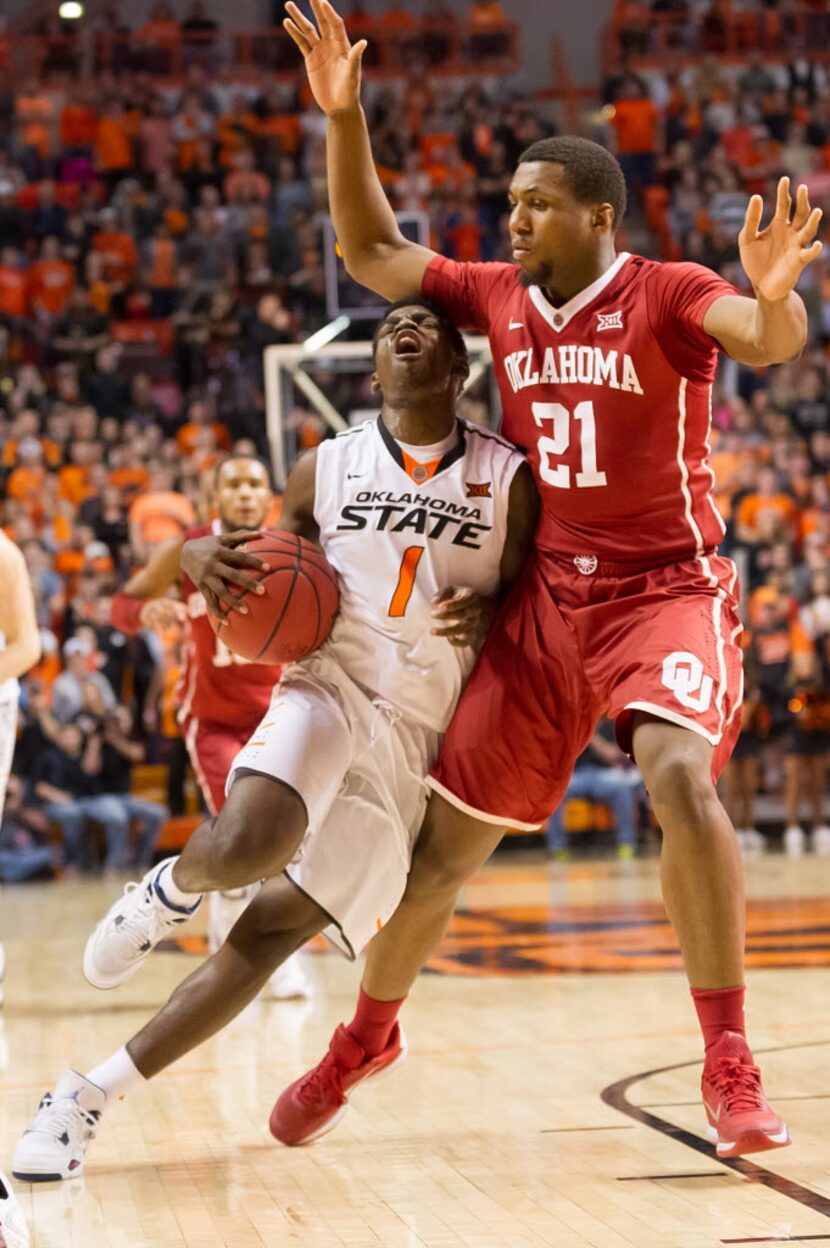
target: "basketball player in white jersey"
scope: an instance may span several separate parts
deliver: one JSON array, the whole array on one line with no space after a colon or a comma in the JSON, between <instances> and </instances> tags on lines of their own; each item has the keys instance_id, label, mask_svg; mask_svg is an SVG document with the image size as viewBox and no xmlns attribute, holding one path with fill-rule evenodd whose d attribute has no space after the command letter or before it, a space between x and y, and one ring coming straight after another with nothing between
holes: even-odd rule
<instances>
[{"instance_id":1,"label":"basketball player in white jersey","mask_svg":"<svg viewBox=\"0 0 830 1248\"><path fill-rule=\"evenodd\" d=\"M40 658L41 646L33 594L22 552L0 529L0 817L1 821L16 739L19 689L18 678L27 672ZM4 1175L0 1172L0 1246L7 1248L26 1248L29 1239L22 1212ZM0 943L0 1005L3 997L2 979L5 968L5 952Z\"/></svg>"},{"instance_id":2,"label":"basketball player in white jersey","mask_svg":"<svg viewBox=\"0 0 830 1248\"><path fill-rule=\"evenodd\" d=\"M12 1173L33 1182L78 1175L106 1104L160 1071L225 1025L254 997L276 966L319 931L352 959L397 909L427 799L426 778L493 609L518 573L535 529L537 498L527 465L513 447L489 431L456 419L455 404L468 369L464 341L455 327L431 306L415 301L391 308L376 334L375 383L383 394L382 416L324 443L298 463L287 484L280 528L316 539L340 576L341 608L330 638L317 653L287 669L262 723L232 764L229 797L218 818L199 829L179 858L154 870L108 914L90 940L105 976L127 978L147 959L170 903L184 916L208 889L239 887L266 876L268 881L233 929L224 946L175 991L167 1005L120 1051L85 1075L66 1071L17 1146ZM199 538L184 547L183 565L216 614L224 612L214 578L244 584L253 559L234 551L232 536ZM405 1055L404 1039L397 1033L397 1059Z\"/></svg>"}]
</instances>

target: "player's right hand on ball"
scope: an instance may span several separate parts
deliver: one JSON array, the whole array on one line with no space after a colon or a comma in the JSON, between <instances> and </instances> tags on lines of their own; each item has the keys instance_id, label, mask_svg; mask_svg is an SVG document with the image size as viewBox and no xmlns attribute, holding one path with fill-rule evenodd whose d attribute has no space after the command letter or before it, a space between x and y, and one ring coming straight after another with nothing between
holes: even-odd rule
<instances>
[{"instance_id":1,"label":"player's right hand on ball","mask_svg":"<svg viewBox=\"0 0 830 1248\"><path fill-rule=\"evenodd\" d=\"M218 537L213 535L187 540L182 547L181 566L205 598L208 609L219 621L226 621L231 609L244 614L249 611L243 597L229 594L228 585L238 586L245 591L261 594L265 592L258 579L248 574L243 570L268 571L268 565L260 559L236 548L263 535L258 531L241 530Z\"/></svg>"},{"instance_id":2,"label":"player's right hand on ball","mask_svg":"<svg viewBox=\"0 0 830 1248\"><path fill-rule=\"evenodd\" d=\"M293 0L289 0L285 7L289 15L283 23L285 29L302 53L311 89L320 108L328 115L354 107L358 104L360 96L361 62L367 44L364 39L351 46L342 18L327 0L310 0L317 25L305 17Z\"/></svg>"}]
</instances>

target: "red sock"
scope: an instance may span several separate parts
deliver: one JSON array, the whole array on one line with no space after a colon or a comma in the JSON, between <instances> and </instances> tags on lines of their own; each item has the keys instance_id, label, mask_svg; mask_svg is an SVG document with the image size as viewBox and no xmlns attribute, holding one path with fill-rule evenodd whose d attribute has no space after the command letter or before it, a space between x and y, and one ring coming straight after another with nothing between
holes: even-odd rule
<instances>
[{"instance_id":1,"label":"red sock","mask_svg":"<svg viewBox=\"0 0 830 1248\"><path fill-rule=\"evenodd\" d=\"M692 989L691 994L694 1000L707 1053L725 1031L735 1032L745 1036L745 1019L744 1006L745 988L741 986L733 988L713 990Z\"/></svg>"},{"instance_id":2,"label":"red sock","mask_svg":"<svg viewBox=\"0 0 830 1248\"><path fill-rule=\"evenodd\" d=\"M347 1026L347 1030L357 1042L368 1056L377 1056L386 1048L400 1010L406 998L393 1001L381 1001L368 996L361 987L355 1017Z\"/></svg>"}]
</instances>

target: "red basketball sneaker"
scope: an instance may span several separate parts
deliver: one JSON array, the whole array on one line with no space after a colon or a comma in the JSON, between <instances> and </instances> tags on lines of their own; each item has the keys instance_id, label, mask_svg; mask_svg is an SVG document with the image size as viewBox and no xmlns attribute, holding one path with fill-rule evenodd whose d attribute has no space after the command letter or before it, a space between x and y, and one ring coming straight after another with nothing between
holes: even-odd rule
<instances>
[{"instance_id":1,"label":"red basketball sneaker","mask_svg":"<svg viewBox=\"0 0 830 1248\"><path fill-rule=\"evenodd\" d=\"M754 1063L752 1054L744 1037L735 1032L725 1032L707 1056L702 1077L702 1095L708 1121L708 1136L715 1143L718 1157L733 1157L786 1146L790 1143L788 1128L769 1106L762 1087L760 1070Z\"/></svg>"},{"instance_id":2,"label":"red basketball sneaker","mask_svg":"<svg viewBox=\"0 0 830 1248\"><path fill-rule=\"evenodd\" d=\"M271 1134L284 1144L294 1146L310 1143L332 1130L347 1111L349 1094L359 1084L390 1071L406 1058L408 1049L400 1026L396 1022L386 1048L378 1056L368 1057L342 1023L336 1030L324 1058L309 1072L293 1083L281 1094L272 1111L269 1123Z\"/></svg>"}]
</instances>

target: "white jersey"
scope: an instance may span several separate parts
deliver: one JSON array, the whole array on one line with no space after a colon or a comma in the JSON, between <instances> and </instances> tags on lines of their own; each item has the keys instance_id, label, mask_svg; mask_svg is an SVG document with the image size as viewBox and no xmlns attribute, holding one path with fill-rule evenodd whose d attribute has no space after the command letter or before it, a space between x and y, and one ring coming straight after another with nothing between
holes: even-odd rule
<instances>
[{"instance_id":1,"label":"white jersey","mask_svg":"<svg viewBox=\"0 0 830 1248\"><path fill-rule=\"evenodd\" d=\"M524 458L510 444L488 430L459 420L459 442L439 460L425 465L412 460L390 434L381 420L372 420L321 444L317 451L315 514L324 553L340 576L341 609L322 654L333 658L357 684L391 703L404 714L442 733L446 728L475 655L471 647L459 648L432 634L433 596L446 587L466 587L488 596L497 591L506 532L510 483Z\"/></svg>"},{"instance_id":2,"label":"white jersey","mask_svg":"<svg viewBox=\"0 0 830 1248\"><path fill-rule=\"evenodd\" d=\"M16 677L12 677L0 684L0 702L17 702L19 695L19 683ZM0 651L6 650L6 636L0 631Z\"/></svg>"}]
</instances>

